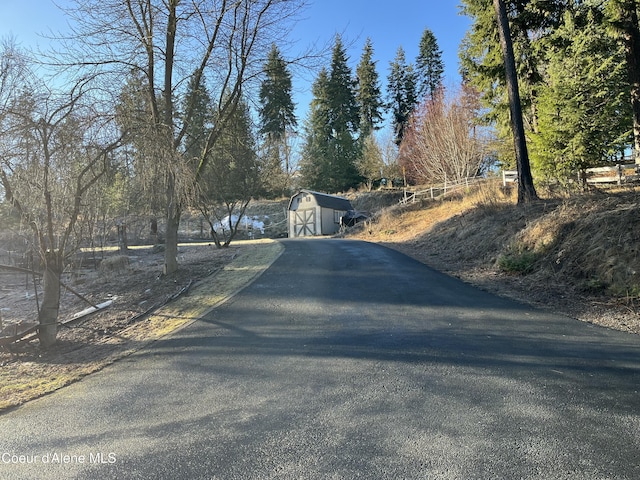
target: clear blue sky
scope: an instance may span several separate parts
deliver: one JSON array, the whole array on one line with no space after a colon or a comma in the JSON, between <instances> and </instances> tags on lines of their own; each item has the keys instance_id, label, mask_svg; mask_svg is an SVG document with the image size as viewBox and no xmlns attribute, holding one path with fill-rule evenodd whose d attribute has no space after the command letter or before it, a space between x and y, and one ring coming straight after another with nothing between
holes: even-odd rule
<instances>
[{"instance_id":1,"label":"clear blue sky","mask_svg":"<svg viewBox=\"0 0 640 480\"><path fill-rule=\"evenodd\" d=\"M421 36L425 28L429 28L434 34L442 51L446 70L445 75L452 80L458 80L458 63L457 56L459 44L470 25L469 19L459 14L458 2L454 0L314 0L311 4L293 35L296 40L305 41L331 42L337 32L342 35L345 44L351 44L351 62L354 69L360 57L364 43L367 37L371 38L380 76L386 78L389 62L393 60L399 45L403 47L409 62L415 60Z\"/></svg>"},{"instance_id":2,"label":"clear blue sky","mask_svg":"<svg viewBox=\"0 0 640 480\"><path fill-rule=\"evenodd\" d=\"M312 43L323 44L332 43L336 33L340 33L345 44L350 46L350 65L354 71L360 57L366 37L371 37L381 83L385 87L389 63L394 57L399 46L403 47L406 53L407 61L412 62L416 57L421 36L425 28L429 28L434 34L442 51L445 68L445 85L450 86L459 83L457 54L460 42L470 25L469 18L459 15L458 0L309 0L310 5L293 33L293 38L301 48ZM66 30L66 19L51 0L0 0L0 38L13 35L21 45L28 47L37 45L46 46L46 41L38 37L39 33ZM306 78L294 77L295 100L298 105L297 111L300 121L304 120L310 99L310 74ZM63 6L69 0L54 0Z\"/></svg>"},{"instance_id":3,"label":"clear blue sky","mask_svg":"<svg viewBox=\"0 0 640 480\"><path fill-rule=\"evenodd\" d=\"M305 42L332 43L336 34L341 34L344 44L349 45L350 65L354 73L367 37L371 38L374 50L374 58L382 86L386 86L389 64L395 58L398 47L402 46L405 51L407 62L413 62L417 56L420 39L425 28L429 28L434 34L442 51L445 68L445 86L456 86L460 81L458 70L458 51L460 43L470 25L470 19L460 14L457 0L314 0L304 14L304 18L293 32L293 38L303 46ZM294 83L300 121L304 118L311 96L309 92L309 81Z\"/></svg>"}]
</instances>

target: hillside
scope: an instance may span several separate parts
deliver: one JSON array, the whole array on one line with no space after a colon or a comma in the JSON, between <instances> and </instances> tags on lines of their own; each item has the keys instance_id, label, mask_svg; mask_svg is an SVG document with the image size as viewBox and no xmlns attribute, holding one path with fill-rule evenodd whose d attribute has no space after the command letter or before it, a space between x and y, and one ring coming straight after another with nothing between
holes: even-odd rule
<instances>
[{"instance_id":1,"label":"hillside","mask_svg":"<svg viewBox=\"0 0 640 480\"><path fill-rule=\"evenodd\" d=\"M640 317L638 305L640 301L640 195L639 191L596 192L566 199L545 199L532 205L517 206L512 195L506 195L497 187L485 186L458 196L436 201L429 200L405 206L395 205L378 210L371 222L357 226L345 234L350 237L381 243L404 252L426 264L490 291L515 298L534 305L551 309L581 320L640 334ZM362 207L364 198L353 197L352 201L357 209L372 210Z\"/></svg>"}]
</instances>

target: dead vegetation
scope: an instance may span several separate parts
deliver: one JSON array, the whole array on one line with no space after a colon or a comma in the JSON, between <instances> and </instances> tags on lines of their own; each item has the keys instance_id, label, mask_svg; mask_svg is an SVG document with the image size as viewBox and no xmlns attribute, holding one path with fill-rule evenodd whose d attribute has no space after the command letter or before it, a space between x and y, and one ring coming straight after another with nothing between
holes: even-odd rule
<instances>
[{"instance_id":1,"label":"dead vegetation","mask_svg":"<svg viewBox=\"0 0 640 480\"><path fill-rule=\"evenodd\" d=\"M240 253L237 247L220 250L206 244L180 247L179 253L182 269L170 276L160 276L163 260L162 251L151 249L132 249L129 255L106 255L99 268L87 267L65 273L63 280L87 300L96 304L109 300L114 300L110 307L74 322L73 315L87 307L87 303L66 290L61 299L60 327L56 345L48 349L42 349L35 336L20 342L6 345L0 351L0 411L59 388L100 368L139 346L162 330L167 328L166 321L161 325L148 323L152 313L182 292L218 272ZM2 316L5 326L32 322L37 316L37 301L33 284L25 279L25 274L5 273L0 274L0 295Z\"/></svg>"},{"instance_id":2,"label":"dead vegetation","mask_svg":"<svg viewBox=\"0 0 640 480\"><path fill-rule=\"evenodd\" d=\"M371 241L379 242L402 251L432 266L490 291L509 296L538 306L551 308L575 318L625 331L640 333L640 214L640 193L635 190L596 192L568 198L549 198L524 206L516 205L513 192L505 192L497 185L486 184L472 190L436 201L427 200L406 206L396 205L381 210L372 221L357 227L348 235Z\"/></svg>"}]
</instances>

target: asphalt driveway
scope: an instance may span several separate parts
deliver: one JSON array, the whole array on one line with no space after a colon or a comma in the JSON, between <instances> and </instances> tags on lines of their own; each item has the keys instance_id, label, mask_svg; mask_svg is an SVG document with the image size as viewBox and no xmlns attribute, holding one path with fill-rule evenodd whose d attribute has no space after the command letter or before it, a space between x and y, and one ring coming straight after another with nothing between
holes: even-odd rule
<instances>
[{"instance_id":1,"label":"asphalt driveway","mask_svg":"<svg viewBox=\"0 0 640 480\"><path fill-rule=\"evenodd\" d=\"M0 416L0 479L50 478L323 479L373 478L378 479L635 479L640 478L640 341L637 336L616 332L538 310L482 292L382 246L347 240L285 240L285 253L249 287L196 323L73 385Z\"/></svg>"}]
</instances>

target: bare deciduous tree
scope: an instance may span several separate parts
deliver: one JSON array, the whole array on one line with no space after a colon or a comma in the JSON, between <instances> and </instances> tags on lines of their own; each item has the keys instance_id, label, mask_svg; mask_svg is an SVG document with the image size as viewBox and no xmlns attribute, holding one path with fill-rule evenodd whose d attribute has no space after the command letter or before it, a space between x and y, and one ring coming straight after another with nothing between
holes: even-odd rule
<instances>
[{"instance_id":1,"label":"bare deciduous tree","mask_svg":"<svg viewBox=\"0 0 640 480\"><path fill-rule=\"evenodd\" d=\"M34 235L34 243L44 268L43 279L44 292L38 315L40 343L45 347L53 345L56 339L62 273L65 260L77 245L76 228L83 209L83 200L106 170L109 154L120 144L113 123L94 110L95 101L85 101L85 83L76 84L68 93L57 93L45 87L29 71L25 58L15 48L5 46L2 56L3 73L0 79L0 182L4 191L5 198L30 226Z\"/></svg>"},{"instance_id":2,"label":"bare deciduous tree","mask_svg":"<svg viewBox=\"0 0 640 480\"><path fill-rule=\"evenodd\" d=\"M357 163L358 171L364 180L364 184L368 191L371 191L373 187L374 181L381 178L383 174L384 165L383 154L374 134L369 134L364 140L362 147L362 154L360 159Z\"/></svg>"},{"instance_id":3,"label":"bare deciduous tree","mask_svg":"<svg viewBox=\"0 0 640 480\"><path fill-rule=\"evenodd\" d=\"M479 104L477 95L468 87L463 87L455 97L447 98L441 90L421 104L414 113L400 148L399 162L412 182L421 183L459 182L478 175L482 170L487 158L487 142L482 130L476 126Z\"/></svg>"},{"instance_id":4,"label":"bare deciduous tree","mask_svg":"<svg viewBox=\"0 0 640 480\"><path fill-rule=\"evenodd\" d=\"M210 157L208 153L215 145L248 85L262 70L263 63L273 42L284 38L286 21L294 16L305 0L76 0L77 8L69 11L76 30L67 43L66 55L60 55L57 60L70 66L81 67L81 71L96 71L108 76L110 89L133 70L141 80L141 94L146 96L149 107L146 131L148 135L146 158L152 158L159 167L163 183L156 182L156 188L163 188L167 227L164 273L173 273L177 268L177 234L181 213L195 181L199 179ZM189 78L197 85L206 72L209 91L218 98L215 104L217 122L210 131L197 158L185 155L185 133L194 114L194 105L187 104L185 111L178 111L177 105L182 105Z\"/></svg>"}]
</instances>

